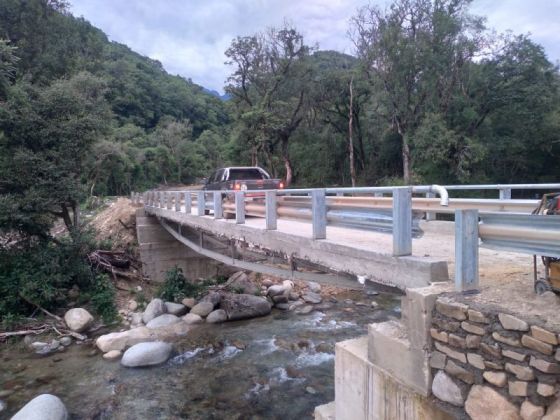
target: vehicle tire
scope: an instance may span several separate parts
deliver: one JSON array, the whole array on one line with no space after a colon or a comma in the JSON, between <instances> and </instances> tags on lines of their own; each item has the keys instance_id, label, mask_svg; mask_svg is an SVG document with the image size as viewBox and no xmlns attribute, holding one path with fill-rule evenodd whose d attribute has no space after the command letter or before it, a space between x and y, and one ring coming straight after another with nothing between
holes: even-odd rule
<instances>
[{"instance_id":1,"label":"vehicle tire","mask_svg":"<svg viewBox=\"0 0 560 420\"><path fill-rule=\"evenodd\" d=\"M544 280L537 280L534 285L534 289L536 294L538 295L542 295L544 293L548 291L552 291L551 285L546 281Z\"/></svg>"},{"instance_id":2,"label":"vehicle tire","mask_svg":"<svg viewBox=\"0 0 560 420\"><path fill-rule=\"evenodd\" d=\"M210 215L210 210L206 209L204 211L204 215Z\"/></svg>"}]
</instances>

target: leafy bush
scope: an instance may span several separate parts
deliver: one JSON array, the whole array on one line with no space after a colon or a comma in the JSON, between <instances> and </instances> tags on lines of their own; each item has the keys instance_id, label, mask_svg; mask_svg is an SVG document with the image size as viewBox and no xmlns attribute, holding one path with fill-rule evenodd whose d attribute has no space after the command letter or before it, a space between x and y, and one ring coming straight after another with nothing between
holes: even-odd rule
<instances>
[{"instance_id":1,"label":"leafy bush","mask_svg":"<svg viewBox=\"0 0 560 420\"><path fill-rule=\"evenodd\" d=\"M105 322L109 322L114 321L117 317L117 312L115 304L115 288L106 274L99 274L95 277L91 301L96 312L102 317Z\"/></svg>"},{"instance_id":2,"label":"leafy bush","mask_svg":"<svg viewBox=\"0 0 560 420\"><path fill-rule=\"evenodd\" d=\"M176 266L166 272L166 276L164 282L160 287L158 291L158 294L163 300L175 302L180 300L187 296L186 292L189 284L187 280L183 274L182 269Z\"/></svg>"}]
</instances>

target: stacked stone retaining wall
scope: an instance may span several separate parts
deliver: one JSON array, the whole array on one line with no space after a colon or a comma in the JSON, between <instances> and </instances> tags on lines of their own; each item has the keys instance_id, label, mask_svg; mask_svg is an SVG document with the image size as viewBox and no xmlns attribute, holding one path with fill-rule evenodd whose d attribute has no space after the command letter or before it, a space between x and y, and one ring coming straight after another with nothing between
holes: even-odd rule
<instances>
[{"instance_id":1,"label":"stacked stone retaining wall","mask_svg":"<svg viewBox=\"0 0 560 420\"><path fill-rule=\"evenodd\" d=\"M460 418L547 419L560 419L560 402L556 401L557 383L560 378L560 352L558 331L551 331L523 319L520 315L479 308L455 301L448 297L439 297L436 302L430 331L432 342L430 361L433 377L432 392L441 403Z\"/></svg>"}]
</instances>

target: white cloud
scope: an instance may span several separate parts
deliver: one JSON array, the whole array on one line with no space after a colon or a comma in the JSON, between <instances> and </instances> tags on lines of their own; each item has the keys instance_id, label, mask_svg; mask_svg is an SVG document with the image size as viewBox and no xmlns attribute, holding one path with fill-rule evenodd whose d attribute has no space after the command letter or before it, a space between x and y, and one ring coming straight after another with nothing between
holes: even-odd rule
<instances>
[{"instance_id":1,"label":"white cloud","mask_svg":"<svg viewBox=\"0 0 560 420\"><path fill-rule=\"evenodd\" d=\"M168 72L190 78L196 83L221 92L230 70L224 63L225 59L224 52L236 36L250 35L270 26L278 26L286 19L294 24L304 35L308 44L318 43L321 49L331 49L352 53L352 44L347 35L350 19L359 7L366 4L366 0L155 0L149 2L138 0L74 0L71 9L74 15L82 16L107 33L111 39L127 45L135 51L160 61ZM532 38L544 46L553 61L560 59L560 0L501 0L475 0L472 11L477 14L488 16L488 25L501 31L512 29L517 33L532 32ZM372 3L384 5L389 0L376 0Z\"/></svg>"}]
</instances>

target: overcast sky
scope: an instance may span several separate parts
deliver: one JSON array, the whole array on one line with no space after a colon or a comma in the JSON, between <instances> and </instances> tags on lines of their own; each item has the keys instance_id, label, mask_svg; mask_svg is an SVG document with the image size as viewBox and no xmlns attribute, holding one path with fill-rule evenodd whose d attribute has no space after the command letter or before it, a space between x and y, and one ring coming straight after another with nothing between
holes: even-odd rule
<instances>
[{"instance_id":1,"label":"overcast sky","mask_svg":"<svg viewBox=\"0 0 560 420\"><path fill-rule=\"evenodd\" d=\"M205 87L221 92L230 69L224 64L225 58L224 53L235 36L252 34L270 26L279 26L287 18L303 33L308 44L318 44L321 49L331 49L352 54L352 45L347 35L348 23L358 7L367 4L367 0L137 0L71 0L71 11L76 16L82 16L107 34L111 40L126 44L135 51L160 61L169 73L184 76ZM500 32L512 29L515 33L530 33L533 40L544 46L550 60L557 63L560 58L560 0L474 0L471 12L488 17L488 25ZM371 0L377 4L384 5L389 2L385 0Z\"/></svg>"}]
</instances>

